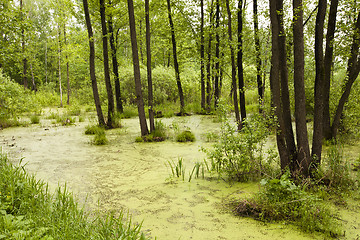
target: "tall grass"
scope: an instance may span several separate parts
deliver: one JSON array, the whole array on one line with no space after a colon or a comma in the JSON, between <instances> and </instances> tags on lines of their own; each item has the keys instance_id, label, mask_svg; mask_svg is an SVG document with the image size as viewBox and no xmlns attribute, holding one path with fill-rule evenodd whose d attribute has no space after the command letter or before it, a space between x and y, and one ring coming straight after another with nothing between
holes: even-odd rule
<instances>
[{"instance_id":1,"label":"tall grass","mask_svg":"<svg viewBox=\"0 0 360 240\"><path fill-rule=\"evenodd\" d=\"M147 239L141 231L141 225L132 224L130 219L121 212L117 214L112 213L105 215L95 212L90 215L80 208L70 192L65 188L58 188L53 194L49 190L47 184L38 180L33 176L28 175L21 165L16 166L12 164L4 154L0 154L0 239L107 239Z\"/></svg>"}]
</instances>

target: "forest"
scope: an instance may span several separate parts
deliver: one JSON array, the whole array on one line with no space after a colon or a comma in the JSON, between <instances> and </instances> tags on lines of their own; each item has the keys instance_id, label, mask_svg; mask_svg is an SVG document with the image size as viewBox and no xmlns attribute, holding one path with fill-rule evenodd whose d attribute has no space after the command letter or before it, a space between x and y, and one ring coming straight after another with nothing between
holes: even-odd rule
<instances>
[{"instance_id":1,"label":"forest","mask_svg":"<svg viewBox=\"0 0 360 240\"><path fill-rule=\"evenodd\" d=\"M355 0L292 0L237 0L151 0L3 0L0 4L0 130L1 152L0 193L0 239L226 239L271 238L280 239L358 239L360 224L358 211L360 195L360 97L360 2Z\"/></svg>"}]
</instances>

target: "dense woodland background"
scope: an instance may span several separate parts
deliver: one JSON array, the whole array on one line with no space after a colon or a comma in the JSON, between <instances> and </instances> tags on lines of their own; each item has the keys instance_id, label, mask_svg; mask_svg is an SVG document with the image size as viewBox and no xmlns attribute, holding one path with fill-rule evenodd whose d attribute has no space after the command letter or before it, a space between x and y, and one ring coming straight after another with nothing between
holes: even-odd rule
<instances>
[{"instance_id":1,"label":"dense woodland background","mask_svg":"<svg viewBox=\"0 0 360 240\"><path fill-rule=\"evenodd\" d=\"M4 0L0 5L0 66L2 70L1 95L0 99L2 128L7 126L5 119L15 118L23 111L33 111L42 106L91 105L95 103L99 124L113 127L112 119L116 112L122 113L132 106L137 106L143 136L154 130L154 115L167 113L169 106L180 106L171 112L182 116L188 113L208 114L215 111L220 100L232 104L239 131L249 114L259 113L269 119L276 115L277 144L283 169L289 167L293 174L311 175L311 170L320 164L323 140L338 139L345 134L356 139L359 135L360 106L359 101L360 88L357 80L360 69L360 2L351 0L311 1L247 1L213 0L184 1L180 0L154 1L83 0ZM312 122L313 129L308 135L307 122ZM145 121L146 116L150 118L150 128ZM292 122L297 126L293 131Z\"/></svg>"}]
</instances>

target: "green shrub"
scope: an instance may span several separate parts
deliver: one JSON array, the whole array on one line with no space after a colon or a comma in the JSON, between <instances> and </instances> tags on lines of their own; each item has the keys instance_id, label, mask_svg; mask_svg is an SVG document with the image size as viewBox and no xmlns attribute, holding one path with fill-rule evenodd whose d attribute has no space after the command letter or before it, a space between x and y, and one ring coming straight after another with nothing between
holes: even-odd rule
<instances>
[{"instance_id":1,"label":"green shrub","mask_svg":"<svg viewBox=\"0 0 360 240\"><path fill-rule=\"evenodd\" d=\"M98 127L95 132L94 138L93 140L93 144L96 145L106 145L108 143L108 139L106 137L105 129L103 128Z\"/></svg>"},{"instance_id":2,"label":"green shrub","mask_svg":"<svg viewBox=\"0 0 360 240\"><path fill-rule=\"evenodd\" d=\"M272 165L273 159L265 159L263 150L266 139L270 132L266 126L265 119L261 116L257 114L252 115L246 122L243 122L243 127L241 131L238 131L236 124L228 119L228 107L219 103L217 116L221 123L221 129L218 140L210 150L203 149L207 154L210 161L211 171L214 171L218 173L220 177L229 181L247 181L252 178L257 178L262 175L270 173L274 171Z\"/></svg>"},{"instance_id":3,"label":"green shrub","mask_svg":"<svg viewBox=\"0 0 360 240\"><path fill-rule=\"evenodd\" d=\"M41 121L40 120L39 116L35 115L32 115L30 118L31 124L37 124Z\"/></svg>"},{"instance_id":4,"label":"green shrub","mask_svg":"<svg viewBox=\"0 0 360 240\"><path fill-rule=\"evenodd\" d=\"M176 141L179 142L194 142L195 140L195 136L191 131L187 130L184 130L186 131L182 131L179 135L176 136Z\"/></svg>"},{"instance_id":5,"label":"green shrub","mask_svg":"<svg viewBox=\"0 0 360 240\"><path fill-rule=\"evenodd\" d=\"M252 199L244 200L237 204L235 210L236 214L243 216L250 216L260 220L273 221L285 221L290 222L298 226L305 231L314 232L321 232L333 237L341 234L339 222L332 216L334 215L328 203L323 202L320 198L313 194L305 191L298 186L294 184L287 174L282 175L280 179L262 180L260 192L255 195Z\"/></svg>"},{"instance_id":6,"label":"green shrub","mask_svg":"<svg viewBox=\"0 0 360 240\"><path fill-rule=\"evenodd\" d=\"M94 135L97 133L95 132L102 131L103 131L103 129L97 125L89 125L85 127L85 134L88 135Z\"/></svg>"}]
</instances>

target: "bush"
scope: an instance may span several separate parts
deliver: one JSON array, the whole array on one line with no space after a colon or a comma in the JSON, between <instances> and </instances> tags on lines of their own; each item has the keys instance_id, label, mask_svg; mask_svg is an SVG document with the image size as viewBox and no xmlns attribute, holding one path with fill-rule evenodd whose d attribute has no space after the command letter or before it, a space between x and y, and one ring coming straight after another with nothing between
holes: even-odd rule
<instances>
[{"instance_id":1,"label":"bush","mask_svg":"<svg viewBox=\"0 0 360 240\"><path fill-rule=\"evenodd\" d=\"M321 232L333 237L337 236L341 234L340 225L335 219L329 205L325 203L318 197L301 189L301 187L295 185L289 177L288 172L280 177L280 179L262 180L260 192L255 195L253 199L241 201L236 207L235 210L236 214L243 216L250 216L260 220L275 221L284 221L291 222L306 231L313 232Z\"/></svg>"},{"instance_id":2,"label":"bush","mask_svg":"<svg viewBox=\"0 0 360 240\"><path fill-rule=\"evenodd\" d=\"M191 131L187 130L184 131L180 133L180 134L176 136L176 141L179 142L194 142L195 140L195 136Z\"/></svg>"},{"instance_id":3,"label":"bush","mask_svg":"<svg viewBox=\"0 0 360 240\"><path fill-rule=\"evenodd\" d=\"M99 129L95 132L94 140L93 138L93 144L96 145L106 145L108 143L108 139L106 137L105 129L101 128L97 128Z\"/></svg>"},{"instance_id":4,"label":"bush","mask_svg":"<svg viewBox=\"0 0 360 240\"><path fill-rule=\"evenodd\" d=\"M33 124L37 124L41 121L40 120L39 116L35 115L32 115L30 118L31 123Z\"/></svg>"},{"instance_id":5,"label":"bush","mask_svg":"<svg viewBox=\"0 0 360 240\"><path fill-rule=\"evenodd\" d=\"M263 149L266 139L270 132L266 126L265 119L261 116L257 114L252 115L247 121L243 123L243 127L241 131L237 131L236 123L228 120L228 109L226 105L219 104L217 116L221 123L221 129L218 140L213 146L211 150L202 149L206 152L211 163L211 171L216 171L219 175L221 177L228 181L247 181L252 178L256 178L265 174L271 174L274 170L273 163L274 159L272 158L265 159ZM272 154L267 156L275 157Z\"/></svg>"}]
</instances>

